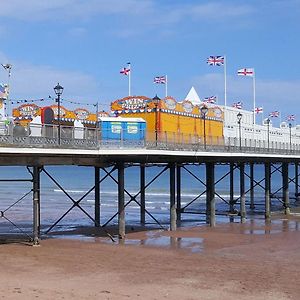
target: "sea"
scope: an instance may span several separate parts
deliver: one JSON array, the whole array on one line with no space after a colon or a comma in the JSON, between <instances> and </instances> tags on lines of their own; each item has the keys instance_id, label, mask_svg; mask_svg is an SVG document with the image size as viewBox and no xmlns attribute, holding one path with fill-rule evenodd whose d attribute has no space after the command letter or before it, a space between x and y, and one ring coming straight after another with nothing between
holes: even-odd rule
<instances>
[{"instance_id":1,"label":"sea","mask_svg":"<svg viewBox=\"0 0 300 300\"><path fill-rule=\"evenodd\" d=\"M41 233L45 234L53 224L63 217L48 233L72 230L76 228L94 226L93 220L86 215L94 216L94 168L83 166L46 166L45 170L50 174L54 181L44 172L41 173ZM31 170L24 167L4 167L0 168L0 233L15 233L29 235L32 230L33 209L32 204L32 193ZM182 207L187 206L186 213L182 214L182 219L180 226L185 227L205 224L205 203L206 197L205 193L199 197L205 190L205 165L186 165L181 172ZM169 229L169 172L167 170L146 188L146 227ZM217 191L216 202L217 223L229 222L228 212L229 190L229 165L217 165L215 169L216 193ZM101 224L105 224L109 219L117 213L118 205L118 187L114 180L108 177L100 183L101 213ZM264 204L264 165L255 165L254 172L254 179L259 183L255 188L255 208L254 212L249 209L250 193L246 193L247 218L263 218ZM125 169L125 190L133 196L139 192L140 170L138 166L130 166ZM126 224L132 226L140 226L140 206L133 201L126 206L125 214ZM282 174L277 171L272 174L271 191L281 198L282 194ZM294 168L292 165L289 169L291 206L296 207L298 203L295 198ZM146 168L146 184L163 170L163 166L156 165ZM239 198L239 170L237 168L234 172L235 179L234 184L234 197ZM272 211L282 210L282 203L277 198L272 198ZM85 194L90 191L79 203L82 210L73 205L72 199L78 202ZM249 177L245 175L245 190L249 189ZM107 225L117 225L117 216ZM249 167L245 165L245 173L249 175ZM129 196L125 193L126 203L130 200ZM115 171L112 176L117 180L117 172ZM234 222L240 222L239 217L235 217ZM105 172L101 170L101 178L105 176ZM139 195L135 200L140 201ZM235 208L239 209L238 203Z\"/></svg>"}]
</instances>

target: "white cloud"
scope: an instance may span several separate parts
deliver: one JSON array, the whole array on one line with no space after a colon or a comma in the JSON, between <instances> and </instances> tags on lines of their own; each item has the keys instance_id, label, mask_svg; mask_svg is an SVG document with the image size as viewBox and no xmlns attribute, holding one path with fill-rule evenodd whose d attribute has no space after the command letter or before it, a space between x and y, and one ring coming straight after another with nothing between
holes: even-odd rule
<instances>
[{"instance_id":1,"label":"white cloud","mask_svg":"<svg viewBox=\"0 0 300 300\"><path fill-rule=\"evenodd\" d=\"M284 114L293 113L299 105L299 101L297 97L300 93L300 80L293 80L289 81L279 80L257 79L256 82L256 106L263 106L266 113L275 110L279 110ZM227 105L230 105L235 102L240 101L244 103L246 109L251 110L253 103L253 93L252 78L243 78L236 76L227 76ZM224 77L222 73L211 73L196 77L191 80L192 83L195 87L201 98L214 95L218 96L222 105L224 102Z\"/></svg>"},{"instance_id":2,"label":"white cloud","mask_svg":"<svg viewBox=\"0 0 300 300\"><path fill-rule=\"evenodd\" d=\"M64 96L67 99L78 99L87 103L95 102L94 95L98 93L99 88L98 84L94 78L83 73L63 70L59 70L49 66L38 66L26 64L18 62L12 62L13 66L11 80L11 97L17 99L24 98L28 98L32 99L32 97L42 98L47 97L50 95L54 96L53 88L58 82L65 87Z\"/></svg>"},{"instance_id":3,"label":"white cloud","mask_svg":"<svg viewBox=\"0 0 300 300\"><path fill-rule=\"evenodd\" d=\"M207 2L202 4L192 3L194 1L184 1L183 4L166 3L156 0L74 0L53 0L49 1L33 0L9 0L1 4L0 16L7 19L18 20L29 22L62 22L71 24L75 21L77 26L81 27L87 21L96 19L101 20L102 18L107 33L125 38L142 35L154 29L160 35L171 35L178 31L174 25L178 24L201 23L222 22L235 19L234 27L238 24L237 19L240 17L245 17L253 12L253 8L249 5L240 5L223 1ZM79 32L70 30L70 33L76 36ZM226 22L227 26L233 22ZM112 17L108 20L106 17ZM109 26L106 25L108 21Z\"/></svg>"},{"instance_id":4,"label":"white cloud","mask_svg":"<svg viewBox=\"0 0 300 300\"><path fill-rule=\"evenodd\" d=\"M74 37L81 37L87 34L87 30L85 28L81 27L74 27L76 28L72 28L69 30L69 34Z\"/></svg>"},{"instance_id":5,"label":"white cloud","mask_svg":"<svg viewBox=\"0 0 300 300\"><path fill-rule=\"evenodd\" d=\"M150 24L175 23L185 20L190 22L191 18L195 20L218 20L246 15L254 11L250 5L239 5L222 1L216 2L209 2L201 4L189 4L187 0L185 4L177 5L172 4L168 5L163 5L162 1L148 0L89 0L56 0L47 1L35 0L11 0L1 2L0 16L29 21L59 19L73 19L80 20L102 15L119 15L123 17L129 16L130 17L135 16L140 20L147 16L144 21Z\"/></svg>"},{"instance_id":6,"label":"white cloud","mask_svg":"<svg viewBox=\"0 0 300 300\"><path fill-rule=\"evenodd\" d=\"M66 19L70 18L74 19L79 18L85 19L100 14L128 14L130 15L143 13L148 10L151 5L151 1L145 0L141 1L137 0L121 0L123 1L115 0L88 0L90 1L82 0L53 0L49 1L33 0L12 0L1 3L0 16L29 21L56 19Z\"/></svg>"}]
</instances>

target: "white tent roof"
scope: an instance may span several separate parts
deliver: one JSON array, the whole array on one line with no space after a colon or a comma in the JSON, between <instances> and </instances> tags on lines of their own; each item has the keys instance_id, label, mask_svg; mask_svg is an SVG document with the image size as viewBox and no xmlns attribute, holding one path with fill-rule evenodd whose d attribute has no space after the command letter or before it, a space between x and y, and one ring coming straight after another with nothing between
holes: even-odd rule
<instances>
[{"instance_id":1,"label":"white tent roof","mask_svg":"<svg viewBox=\"0 0 300 300\"><path fill-rule=\"evenodd\" d=\"M194 105L198 105L202 102L199 97L194 87L191 87L191 88L189 92L185 98L185 100L189 100Z\"/></svg>"}]
</instances>

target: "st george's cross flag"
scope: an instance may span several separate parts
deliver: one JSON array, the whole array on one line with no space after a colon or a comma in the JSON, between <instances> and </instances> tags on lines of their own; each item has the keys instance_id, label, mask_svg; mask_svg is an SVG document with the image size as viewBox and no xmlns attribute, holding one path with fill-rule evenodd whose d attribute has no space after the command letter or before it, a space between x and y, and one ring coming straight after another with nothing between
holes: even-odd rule
<instances>
[{"instance_id":1,"label":"st george's cross flag","mask_svg":"<svg viewBox=\"0 0 300 300\"><path fill-rule=\"evenodd\" d=\"M211 66L220 66L224 65L225 60L224 57L225 56L209 56L207 59L207 64Z\"/></svg>"},{"instance_id":2,"label":"st george's cross flag","mask_svg":"<svg viewBox=\"0 0 300 300\"><path fill-rule=\"evenodd\" d=\"M157 76L155 77L154 78L154 83L159 84L166 84L167 80L166 76Z\"/></svg>"},{"instance_id":3,"label":"st george's cross flag","mask_svg":"<svg viewBox=\"0 0 300 300\"><path fill-rule=\"evenodd\" d=\"M263 113L263 107L257 107L256 106L255 111L256 114Z\"/></svg>"},{"instance_id":4,"label":"st george's cross flag","mask_svg":"<svg viewBox=\"0 0 300 300\"><path fill-rule=\"evenodd\" d=\"M129 75L131 70L130 63L128 63L127 67L125 67L120 70L120 74L125 75Z\"/></svg>"},{"instance_id":5,"label":"st george's cross flag","mask_svg":"<svg viewBox=\"0 0 300 300\"><path fill-rule=\"evenodd\" d=\"M239 69L237 73L237 75L242 76L249 76L253 77L254 75L254 69L252 68L242 68L244 69Z\"/></svg>"}]
</instances>

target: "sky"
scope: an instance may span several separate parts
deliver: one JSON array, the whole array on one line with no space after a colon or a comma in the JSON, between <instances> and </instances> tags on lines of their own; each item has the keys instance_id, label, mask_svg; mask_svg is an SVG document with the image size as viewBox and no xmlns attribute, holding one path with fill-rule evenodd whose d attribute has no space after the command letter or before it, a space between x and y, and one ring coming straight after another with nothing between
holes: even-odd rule
<instances>
[{"instance_id":1,"label":"sky","mask_svg":"<svg viewBox=\"0 0 300 300\"><path fill-rule=\"evenodd\" d=\"M0 49L0 63L12 63L11 88L11 99L50 99L39 105L53 104L53 100L47 97L55 96L53 88L58 82L64 87L63 99L80 103L79 107L94 109L91 104L99 103L99 109L108 111L111 101L128 96L128 78L120 74L120 69L131 63L131 87L133 95L164 96L164 85L153 84L153 77L160 75L168 75L168 94L178 101L183 100L193 85L201 98L216 95L220 104L224 104L224 67L212 67L205 62L210 55L226 55L227 83L227 105L239 101L243 102L245 108L251 110L253 106L253 95L252 78L237 76L237 70L241 68L255 68L257 106L263 106L265 115L274 110L280 111L283 119L289 114L295 114L300 124L300 108L298 104L300 95L300 62L297 58L300 44L300 0L256 0L248 1L222 0L218 1L184 0L31 0L0 0L0 36L2 41ZM7 82L7 71L0 68L0 80L3 84ZM63 103L67 108L72 104Z\"/></svg>"}]
</instances>

